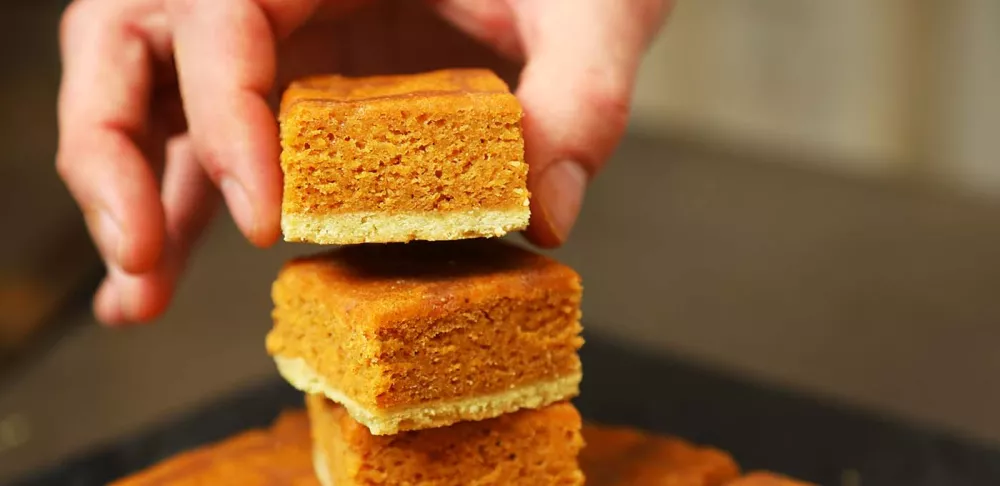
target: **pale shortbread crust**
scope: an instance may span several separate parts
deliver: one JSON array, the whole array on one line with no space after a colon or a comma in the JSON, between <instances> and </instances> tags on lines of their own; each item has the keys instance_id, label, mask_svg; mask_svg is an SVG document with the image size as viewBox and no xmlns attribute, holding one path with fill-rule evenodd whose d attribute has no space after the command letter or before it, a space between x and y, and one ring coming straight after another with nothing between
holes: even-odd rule
<instances>
[{"instance_id":1,"label":"pale shortbread crust","mask_svg":"<svg viewBox=\"0 0 1000 486\"><path fill-rule=\"evenodd\" d=\"M323 486L334 486L334 482L327 463L325 453L318 444L314 443L313 450L313 464L317 481Z\"/></svg>"},{"instance_id":2,"label":"pale shortbread crust","mask_svg":"<svg viewBox=\"0 0 1000 486\"><path fill-rule=\"evenodd\" d=\"M500 237L510 232L523 230L527 227L531 210L526 206L509 209L480 209L442 213L424 212L397 213L375 212L355 212L339 214L323 214L283 213L281 220L281 226L285 241L294 242L304 242L329 245L345 245L349 244L406 242L416 240L432 241L455 240L482 237Z\"/></svg>"},{"instance_id":3,"label":"pale shortbread crust","mask_svg":"<svg viewBox=\"0 0 1000 486\"><path fill-rule=\"evenodd\" d=\"M514 388L503 392L417 406L403 407L382 412L374 412L367 409L332 386L302 359L275 356L274 359L280 374L294 387L306 393L323 395L342 405L354 420L366 426L373 435L393 435L405 430L417 430L447 426L461 421L482 420L496 417L522 409L535 409L578 396L582 372L544 382Z\"/></svg>"}]
</instances>

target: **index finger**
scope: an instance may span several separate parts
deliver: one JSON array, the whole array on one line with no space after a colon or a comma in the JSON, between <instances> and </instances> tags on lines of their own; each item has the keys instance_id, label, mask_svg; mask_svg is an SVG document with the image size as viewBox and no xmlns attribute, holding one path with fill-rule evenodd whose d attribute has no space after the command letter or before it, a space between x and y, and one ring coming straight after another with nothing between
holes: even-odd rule
<instances>
[{"instance_id":1,"label":"index finger","mask_svg":"<svg viewBox=\"0 0 1000 486\"><path fill-rule=\"evenodd\" d=\"M245 236L257 246L271 245L279 236L280 206L282 192L277 122L267 103L267 97L273 85L276 72L275 45L277 36L286 34L303 22L319 4L319 0L223 0L203 1L175 0L168 3L168 10L174 29L175 55L182 96L195 151L209 176L222 191L231 213Z\"/></svg>"},{"instance_id":2,"label":"index finger","mask_svg":"<svg viewBox=\"0 0 1000 486\"><path fill-rule=\"evenodd\" d=\"M92 1L73 3L63 16L61 43L63 74L58 103L59 143L57 157L57 169L86 216L89 228L105 260L130 272L142 272L155 266L160 255L164 237L164 221L155 174L135 141L145 134L151 85L151 61L148 43L141 30L130 25L132 12L113 3Z\"/></svg>"}]
</instances>

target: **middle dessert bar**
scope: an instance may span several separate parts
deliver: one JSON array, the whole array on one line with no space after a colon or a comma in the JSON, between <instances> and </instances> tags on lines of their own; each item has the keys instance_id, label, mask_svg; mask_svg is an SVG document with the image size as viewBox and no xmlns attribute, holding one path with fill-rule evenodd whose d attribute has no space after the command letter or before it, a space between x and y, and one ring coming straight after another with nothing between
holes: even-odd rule
<instances>
[{"instance_id":1,"label":"middle dessert bar","mask_svg":"<svg viewBox=\"0 0 1000 486\"><path fill-rule=\"evenodd\" d=\"M462 421L487 419L524 408L536 408L577 396L582 373L578 350L583 343L579 319L582 287L575 271L551 259L496 240L469 240L452 242L349 246L308 258L293 260L282 269L272 289L274 326L267 338L267 347L284 378L301 391L323 395L345 406L350 415L377 435L445 426Z\"/></svg>"}]
</instances>

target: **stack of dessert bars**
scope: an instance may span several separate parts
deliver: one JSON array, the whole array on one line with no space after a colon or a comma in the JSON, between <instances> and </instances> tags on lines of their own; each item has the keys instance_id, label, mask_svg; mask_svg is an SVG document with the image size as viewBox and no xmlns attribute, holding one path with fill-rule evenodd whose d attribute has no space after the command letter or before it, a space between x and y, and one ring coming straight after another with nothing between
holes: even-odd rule
<instances>
[{"instance_id":1,"label":"stack of dessert bars","mask_svg":"<svg viewBox=\"0 0 1000 486\"><path fill-rule=\"evenodd\" d=\"M391 484L478 485L579 485L585 480L577 459L583 445L581 417L569 400L578 394L582 371L579 357L581 284L576 271L551 259L495 238L526 228L530 215L519 104L505 83L488 70L446 70L413 75L358 78L323 76L297 80L283 95L280 115L283 175L282 229L286 240L337 246L285 264L272 287L274 325L265 343L283 378L306 395L316 476L323 485Z\"/></svg>"},{"instance_id":2,"label":"stack of dessert bars","mask_svg":"<svg viewBox=\"0 0 1000 486\"><path fill-rule=\"evenodd\" d=\"M577 394L581 378L580 278L573 270L550 259L493 238L526 227L529 214L519 106L505 85L488 71L442 71L409 76L356 79L321 77L297 81L284 95L281 117L284 180L283 231L288 240L342 246L286 263L273 286L274 325L265 343L283 377L306 394L306 410L285 411L270 428L246 431L218 443L185 452L117 482L114 486L257 485L263 486L580 485L613 486L811 486L763 471L742 475L738 463L724 451L629 428L590 424L581 430L581 417L569 400Z\"/></svg>"}]
</instances>

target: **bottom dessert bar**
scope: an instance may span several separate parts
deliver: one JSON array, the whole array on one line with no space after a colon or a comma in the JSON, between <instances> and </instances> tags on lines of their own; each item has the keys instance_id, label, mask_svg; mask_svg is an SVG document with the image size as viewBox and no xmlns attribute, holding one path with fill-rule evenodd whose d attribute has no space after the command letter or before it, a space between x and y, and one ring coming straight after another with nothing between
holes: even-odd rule
<instances>
[{"instance_id":1,"label":"bottom dessert bar","mask_svg":"<svg viewBox=\"0 0 1000 486\"><path fill-rule=\"evenodd\" d=\"M461 422L448 427L406 432L391 436L376 436L350 416L344 407L318 395L309 395L306 400L314 441L317 476L323 486L402 485L432 484L438 486L478 484L560 486L582 485L585 481L577 459L584 442L581 435L582 419L574 406L565 401L536 410L527 409L487 420Z\"/></svg>"},{"instance_id":2,"label":"bottom dessert bar","mask_svg":"<svg viewBox=\"0 0 1000 486\"><path fill-rule=\"evenodd\" d=\"M219 442L177 455L147 469L111 484L111 486L284 486L319 486L315 478L308 417L301 411L289 411L280 415L272 426L265 430L249 430Z\"/></svg>"},{"instance_id":3,"label":"bottom dessert bar","mask_svg":"<svg viewBox=\"0 0 1000 486\"><path fill-rule=\"evenodd\" d=\"M264 430L251 430L211 445L177 455L134 475L116 482L111 486L322 486L315 474L310 424L304 411L283 413L270 429ZM815 486L774 474L756 471L736 479L737 466L728 454L714 449L696 446L680 439L661 437L627 428L584 425L583 434L586 445L578 457L588 486ZM417 486L430 483L425 480L412 483ZM437 458L443 462L453 456ZM499 481L482 484L506 484Z\"/></svg>"},{"instance_id":4,"label":"bottom dessert bar","mask_svg":"<svg viewBox=\"0 0 1000 486\"><path fill-rule=\"evenodd\" d=\"M693 486L723 486L740 476L740 468L728 453L714 448L697 446L681 439L658 436L633 429L620 427L589 425L585 430L584 435L587 444L580 457L589 486L650 485Z\"/></svg>"},{"instance_id":5,"label":"bottom dessert bar","mask_svg":"<svg viewBox=\"0 0 1000 486\"><path fill-rule=\"evenodd\" d=\"M736 480L726 484L725 486L815 486L815 485L804 483L786 476L769 472L760 471L750 473Z\"/></svg>"}]
</instances>

